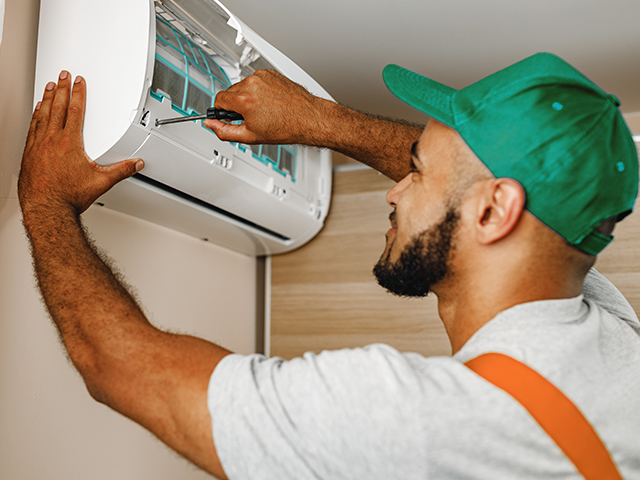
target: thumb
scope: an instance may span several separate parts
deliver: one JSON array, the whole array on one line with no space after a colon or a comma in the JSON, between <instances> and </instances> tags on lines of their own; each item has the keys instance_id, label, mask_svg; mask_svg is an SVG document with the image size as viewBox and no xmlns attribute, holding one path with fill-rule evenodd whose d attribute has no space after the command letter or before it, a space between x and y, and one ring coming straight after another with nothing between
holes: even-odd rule
<instances>
[{"instance_id":1,"label":"thumb","mask_svg":"<svg viewBox=\"0 0 640 480\"><path fill-rule=\"evenodd\" d=\"M129 159L107 166L101 168L104 174L103 178L105 179L106 187L105 191L109 189L114 185L140 171L144 166L144 161L140 159Z\"/></svg>"},{"instance_id":2,"label":"thumb","mask_svg":"<svg viewBox=\"0 0 640 480\"><path fill-rule=\"evenodd\" d=\"M143 168L144 162L140 159L130 159L107 166L100 166L92 162L94 170L92 175L92 179L81 185L74 192L70 192L67 196L68 202L76 208L78 215L82 213L102 195L112 188L117 183L133 175Z\"/></svg>"},{"instance_id":3,"label":"thumb","mask_svg":"<svg viewBox=\"0 0 640 480\"><path fill-rule=\"evenodd\" d=\"M203 122L203 125L214 132L221 141L232 141L249 144L253 143L257 140L257 136L252 134L247 128L245 122L239 125L227 123L218 120L208 119Z\"/></svg>"}]
</instances>

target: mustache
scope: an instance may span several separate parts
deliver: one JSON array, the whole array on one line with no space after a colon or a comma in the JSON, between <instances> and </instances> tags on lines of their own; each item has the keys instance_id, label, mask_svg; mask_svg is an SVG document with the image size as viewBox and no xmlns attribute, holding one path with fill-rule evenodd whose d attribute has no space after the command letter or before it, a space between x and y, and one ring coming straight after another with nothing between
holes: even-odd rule
<instances>
[{"instance_id":1,"label":"mustache","mask_svg":"<svg viewBox=\"0 0 640 480\"><path fill-rule=\"evenodd\" d=\"M395 228L397 227L396 222L396 210L394 209L389 215L389 220L391 224L392 227Z\"/></svg>"}]
</instances>

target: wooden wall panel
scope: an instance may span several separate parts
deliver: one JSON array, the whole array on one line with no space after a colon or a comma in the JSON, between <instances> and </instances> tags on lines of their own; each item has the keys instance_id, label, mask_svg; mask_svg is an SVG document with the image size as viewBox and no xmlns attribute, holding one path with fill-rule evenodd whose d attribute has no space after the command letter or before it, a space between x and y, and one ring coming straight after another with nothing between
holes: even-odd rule
<instances>
[{"instance_id":1,"label":"wooden wall panel","mask_svg":"<svg viewBox=\"0 0 640 480\"><path fill-rule=\"evenodd\" d=\"M625 296L632 306L637 314L640 315L640 201L637 201L633 213L617 225L614 231L615 240L599 255L595 265L596 269L614 283Z\"/></svg>"},{"instance_id":2,"label":"wooden wall panel","mask_svg":"<svg viewBox=\"0 0 640 480\"><path fill-rule=\"evenodd\" d=\"M304 247L288 254L272 257L271 354L288 358L301 355L305 352L363 346L378 342L387 343L402 351L415 351L428 356L451 354L448 339L437 314L436 298L432 296L422 299L404 299L393 296L377 285L371 271L385 246L384 233L389 227L388 215L392 209L385 202L386 191L394 185L392 181L372 170L334 172L334 189L331 209L324 228L318 236ZM628 299L636 312L640 311L640 204L636 212L619 224L614 232L617 238L598 258L596 268L614 283Z\"/></svg>"},{"instance_id":3,"label":"wooden wall panel","mask_svg":"<svg viewBox=\"0 0 640 480\"><path fill-rule=\"evenodd\" d=\"M436 299L432 296L425 299L405 299L393 296L377 285L372 270L384 248L385 242L384 234L389 227L388 215L391 211L385 200L386 193L395 183L372 169L334 173L332 205L325 226L319 235L307 245L293 252L272 257L271 342L271 354L290 359L306 352L363 346L373 343L387 343L403 351L416 351L426 355L450 355L449 341L437 314Z\"/></svg>"}]
</instances>

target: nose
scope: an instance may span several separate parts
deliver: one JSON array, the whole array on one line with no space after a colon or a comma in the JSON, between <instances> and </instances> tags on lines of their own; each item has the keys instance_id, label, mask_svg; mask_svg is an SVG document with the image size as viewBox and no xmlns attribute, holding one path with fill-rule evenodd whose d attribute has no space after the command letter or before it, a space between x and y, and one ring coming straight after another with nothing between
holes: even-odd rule
<instances>
[{"instance_id":1,"label":"nose","mask_svg":"<svg viewBox=\"0 0 640 480\"><path fill-rule=\"evenodd\" d=\"M408 186L411 180L411 174L409 174L405 177L387 192L386 196L386 200L388 204L394 208L397 206L397 201L400 195Z\"/></svg>"}]
</instances>

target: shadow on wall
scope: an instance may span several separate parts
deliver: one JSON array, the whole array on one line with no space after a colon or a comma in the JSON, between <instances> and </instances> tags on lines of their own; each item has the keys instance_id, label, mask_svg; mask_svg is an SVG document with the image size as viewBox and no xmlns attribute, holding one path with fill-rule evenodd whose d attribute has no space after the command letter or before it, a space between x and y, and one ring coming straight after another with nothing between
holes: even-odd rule
<instances>
[{"instance_id":1,"label":"shadow on wall","mask_svg":"<svg viewBox=\"0 0 640 480\"><path fill-rule=\"evenodd\" d=\"M20 167L20 162L32 111L39 2L35 0L24 0L20 2L10 1L5 6L5 19L0 48L0 115L0 203L9 197L16 197L16 182ZM0 0L1 5L5 0Z\"/></svg>"}]
</instances>

